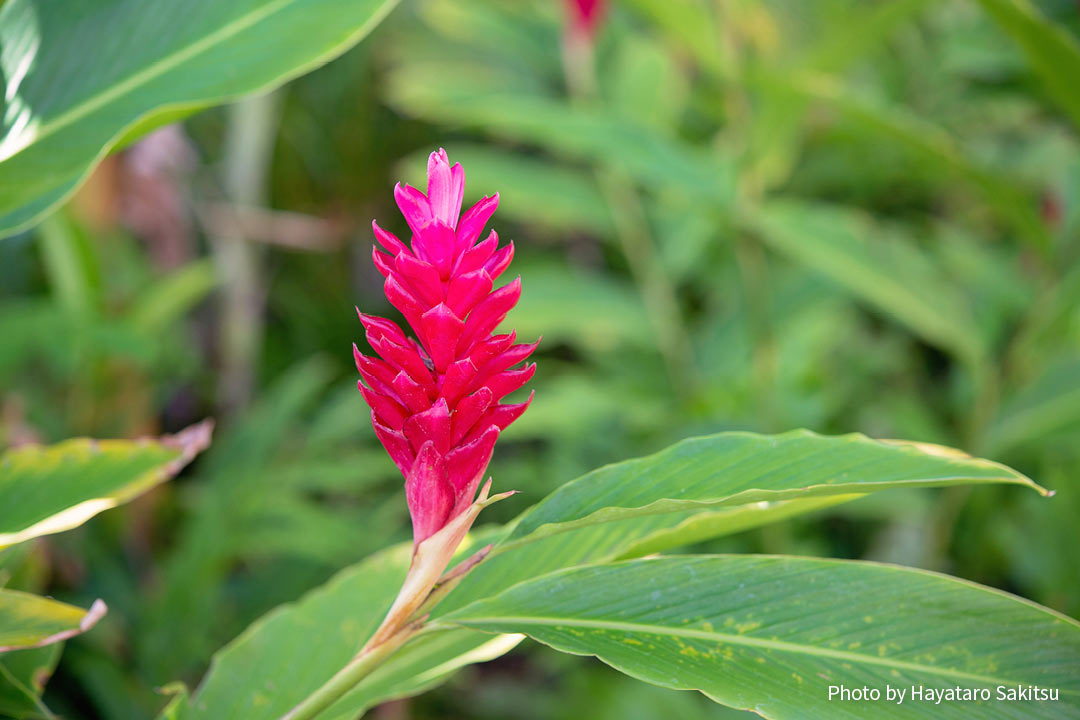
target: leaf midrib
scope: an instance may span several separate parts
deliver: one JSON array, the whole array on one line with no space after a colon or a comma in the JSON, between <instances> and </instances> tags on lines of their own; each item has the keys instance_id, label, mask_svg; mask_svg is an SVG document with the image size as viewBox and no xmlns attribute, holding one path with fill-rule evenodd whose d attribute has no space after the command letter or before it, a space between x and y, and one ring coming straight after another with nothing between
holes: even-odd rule
<instances>
[{"instance_id":1,"label":"leaf midrib","mask_svg":"<svg viewBox=\"0 0 1080 720\"><path fill-rule=\"evenodd\" d=\"M1025 684L1023 680L1010 680L911 662L871 656L852 652L742 635L733 635L714 631L627 622L539 616L502 616L498 617L443 618L445 621L467 626L482 625L506 627L509 623L518 626L572 627L690 638L797 654L872 665L994 685Z\"/></svg>"}]
</instances>

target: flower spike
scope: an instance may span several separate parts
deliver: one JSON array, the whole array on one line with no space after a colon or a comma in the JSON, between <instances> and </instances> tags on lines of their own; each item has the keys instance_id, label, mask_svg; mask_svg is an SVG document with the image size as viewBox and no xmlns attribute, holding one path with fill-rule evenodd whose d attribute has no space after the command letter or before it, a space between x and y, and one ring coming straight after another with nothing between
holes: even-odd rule
<instances>
[{"instance_id":1,"label":"flower spike","mask_svg":"<svg viewBox=\"0 0 1080 720\"><path fill-rule=\"evenodd\" d=\"M498 193L484 198L463 213L464 172L460 164L451 165L443 149L429 156L427 194L402 183L394 188L395 200L412 234L407 244L372 221L376 242L372 260L383 278L386 297L403 315L417 340L411 340L393 321L359 313L369 343L379 358L364 356L354 345L354 357L361 379L357 386L371 409L375 433L405 478L406 497L414 528L414 549L470 509L500 432L524 412L530 402L502 405L501 400L530 381L536 364L514 367L526 360L538 344L515 344L516 336L491 334L517 303L521 290L520 277L496 289L495 282L513 259L513 243L500 247L496 232L479 241L498 204Z\"/></svg>"}]
</instances>

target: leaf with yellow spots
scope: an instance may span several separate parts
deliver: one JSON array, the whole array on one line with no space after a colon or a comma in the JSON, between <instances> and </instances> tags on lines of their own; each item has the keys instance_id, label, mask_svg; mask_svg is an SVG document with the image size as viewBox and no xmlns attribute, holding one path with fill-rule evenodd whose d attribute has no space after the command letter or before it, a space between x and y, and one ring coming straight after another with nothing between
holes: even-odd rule
<instances>
[{"instance_id":1,"label":"leaf with yellow spots","mask_svg":"<svg viewBox=\"0 0 1080 720\"><path fill-rule=\"evenodd\" d=\"M172 477L209 444L213 424L208 421L189 428L175 435L143 440L108 440L72 439L47 447L32 445L18 447L0 455L0 548L76 527L98 513L126 502Z\"/></svg>"},{"instance_id":2,"label":"leaf with yellow spots","mask_svg":"<svg viewBox=\"0 0 1080 720\"><path fill-rule=\"evenodd\" d=\"M979 707L979 718L1061 718L1080 714L1080 623L1000 591L934 573L874 563L777 556L690 556L682 555L572 568L514 586L498 596L477 602L441 618L440 623L490 632L521 632L566 653L593 655L631 676L672 689L696 689L720 703L776 719L852 717L904 719L919 716L928 706L882 702L844 707L829 700L828 685L985 688L1031 686L1058 689L1060 699L1013 704L989 702ZM971 718L971 705L942 703L931 708L934 718ZM647 637L653 647L641 647Z\"/></svg>"}]
</instances>

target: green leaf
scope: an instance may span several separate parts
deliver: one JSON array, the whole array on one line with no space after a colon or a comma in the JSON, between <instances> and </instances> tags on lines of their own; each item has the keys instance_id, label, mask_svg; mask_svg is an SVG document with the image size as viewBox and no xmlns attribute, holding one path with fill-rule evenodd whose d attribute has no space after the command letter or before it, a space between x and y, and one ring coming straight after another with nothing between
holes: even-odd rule
<instances>
[{"instance_id":1,"label":"green leaf","mask_svg":"<svg viewBox=\"0 0 1080 720\"><path fill-rule=\"evenodd\" d=\"M725 69L723 50L728 48L718 48L717 38L719 34L717 16L723 14L718 10L713 10L710 4L691 0L629 0L626 4L670 35L675 44L692 52L703 66L712 73L722 75Z\"/></svg>"},{"instance_id":2,"label":"green leaf","mask_svg":"<svg viewBox=\"0 0 1080 720\"><path fill-rule=\"evenodd\" d=\"M274 687L288 696L283 701L269 699L267 678L294 678L289 658L304 654L304 648L319 647L318 674L325 680L347 661L381 619L404 576L408 561L407 546L386 550L346 570L293 605L280 607L252 625L247 631L215 655L210 670L192 701L176 699L162 718L217 718L232 712L252 720L276 718L320 684L306 674L286 685L274 680ZM691 513L671 513L586 527L543 539L484 562L434 611L436 615L505 589L518 581L570 565L612 559L642 547L665 549L679 544L685 530L682 525ZM423 692L465 665L490 660L510 650L522 639L516 633L496 637L470 630L452 629L412 639L379 669L324 713L326 718L353 718L374 704ZM749 508L736 508L724 513L692 513L709 519L705 533L700 525L689 528L695 538L714 537L846 500L850 495L783 503L759 503ZM480 530L458 557L466 557L476 548L499 540L505 529ZM360 640L339 630L361 624Z\"/></svg>"},{"instance_id":3,"label":"green leaf","mask_svg":"<svg viewBox=\"0 0 1080 720\"><path fill-rule=\"evenodd\" d=\"M531 266L522 283L528 291L524 293L512 319L505 322L505 328L514 327L521 338L535 338L542 335L548 342L569 344L586 351L596 353L609 352L627 345L650 348L655 346L655 338L641 319L645 310L639 298L630 287L616 279L564 265L538 264ZM589 313L579 312L582 307L591 308Z\"/></svg>"},{"instance_id":4,"label":"green leaf","mask_svg":"<svg viewBox=\"0 0 1080 720\"><path fill-rule=\"evenodd\" d=\"M978 0L983 8L1005 32L1012 36L1023 51L1033 69L1043 81L1051 97L1072 120L1080 130L1080 96L1077 92L1077 80L1080 76L1080 47L1072 36L1063 28L1056 26L1044 17L1026 0Z\"/></svg>"},{"instance_id":5,"label":"green leaf","mask_svg":"<svg viewBox=\"0 0 1080 720\"><path fill-rule=\"evenodd\" d=\"M46 646L89 630L106 612L105 604L99 600L86 610L50 599L19 591L0 589L0 652Z\"/></svg>"},{"instance_id":6,"label":"green leaf","mask_svg":"<svg viewBox=\"0 0 1080 720\"><path fill-rule=\"evenodd\" d=\"M867 217L847 209L797 201L771 201L744 214L743 219L771 247L795 261L816 270L899 321L930 343L951 350L963 359L975 359L983 353L983 341L972 329L971 314L965 300L910 239L872 223Z\"/></svg>"},{"instance_id":7,"label":"green leaf","mask_svg":"<svg viewBox=\"0 0 1080 720\"><path fill-rule=\"evenodd\" d=\"M84 233L80 233L64 216L56 216L42 224L39 230L40 244L43 265L48 277L50 288L58 304L67 316L81 322L88 322L90 317L98 313L102 304L102 281L100 263L94 247Z\"/></svg>"},{"instance_id":8,"label":"green leaf","mask_svg":"<svg viewBox=\"0 0 1080 720\"><path fill-rule=\"evenodd\" d=\"M1005 593L930 572L862 562L769 556L678 556L577 568L538 578L447 616L441 622L498 633L522 632L563 652L593 655L635 678L673 689L697 689L718 702L773 718L907 718L924 715L939 718L1061 718L1080 712L1080 695L1074 681L1080 674L1080 626L1073 620ZM912 688L989 688L991 700L935 703L910 697ZM998 699L999 689L1036 686L1059 690L1059 701L1008 701ZM877 688L883 699L863 702L829 699L829 687ZM886 686L907 690L903 705L885 700Z\"/></svg>"},{"instance_id":9,"label":"green leaf","mask_svg":"<svg viewBox=\"0 0 1080 720\"><path fill-rule=\"evenodd\" d=\"M760 502L713 511L695 511L679 514L679 522L670 522L671 516L661 516L668 520L663 527L654 529L639 540L628 542L618 555L619 560L640 557L728 535L836 506L865 496L862 495L830 495L775 502Z\"/></svg>"},{"instance_id":10,"label":"green leaf","mask_svg":"<svg viewBox=\"0 0 1080 720\"><path fill-rule=\"evenodd\" d=\"M54 671L63 647L63 643L54 643L43 647L19 650L6 653L0 658L0 716L16 718L35 718L43 716L41 696L45 684Z\"/></svg>"},{"instance_id":11,"label":"green leaf","mask_svg":"<svg viewBox=\"0 0 1080 720\"><path fill-rule=\"evenodd\" d=\"M0 68L6 80L0 140L0 237L27 228L76 189L92 168L119 140L130 141L129 127L154 128L156 115L225 102L249 93L269 90L332 59L357 43L395 6L395 0L196 0L147 3L136 0L109 0L75 5L11 0L0 5ZM125 42L102 42L101 38L124 38Z\"/></svg>"},{"instance_id":12,"label":"green leaf","mask_svg":"<svg viewBox=\"0 0 1080 720\"><path fill-rule=\"evenodd\" d=\"M435 63L417 63L395 70L391 76L391 98L405 112L436 121L478 125L500 137L538 144L563 157L592 162L628 175L645 187L662 192L675 188L692 197L710 203L715 210L724 211L734 203L735 183L734 165L728 160L671 138L643 124L604 109L570 107L553 99L487 86L477 88L461 82L460 73L452 73Z\"/></svg>"},{"instance_id":13,"label":"green leaf","mask_svg":"<svg viewBox=\"0 0 1080 720\"><path fill-rule=\"evenodd\" d=\"M970 457L958 451L932 445L873 440L859 434L829 437L802 430L774 436L732 432L685 440L653 455L603 467L559 488L523 516L501 549L571 529L636 516L662 514L690 509L709 510L761 502L864 493L900 487L930 487L963 484L1008 483L1023 485L1048 494L1024 475L997 463Z\"/></svg>"},{"instance_id":14,"label":"green leaf","mask_svg":"<svg viewBox=\"0 0 1080 720\"><path fill-rule=\"evenodd\" d=\"M826 23L825 32L790 65L771 64L783 70L768 73L769 82L762 82L760 69L741 79L753 83L760 92L760 108L756 110L750 124L747 150L752 162L746 174L759 176L767 187L776 187L788 179L798 157L809 97L799 92L795 78L805 72L839 74L864 56L880 51L899 27L909 23L928 4L926 0L897 0L889 3L856 5L848 9L843 23ZM792 73L791 67L799 67L800 73Z\"/></svg>"},{"instance_id":15,"label":"green leaf","mask_svg":"<svg viewBox=\"0 0 1080 720\"><path fill-rule=\"evenodd\" d=\"M110 440L72 439L47 447L31 445L12 449L0 456L0 549L42 535L59 532L76 527L98 513L128 501L173 476L209 444L212 426L209 420L174 435L151 440Z\"/></svg>"},{"instance_id":16,"label":"green leaf","mask_svg":"<svg viewBox=\"0 0 1080 720\"><path fill-rule=\"evenodd\" d=\"M568 567L657 552L775 522L853 499L860 494L893 488L1005 482L1024 485L1046 493L1027 478L1003 466L937 446L880 442L858 435L823 437L803 430L778 436L726 433L684 441L654 455L607 466L566 484L521 516L505 540L431 614L436 618L540 575Z\"/></svg>"},{"instance_id":17,"label":"green leaf","mask_svg":"<svg viewBox=\"0 0 1080 720\"><path fill-rule=\"evenodd\" d=\"M320 720L352 720L370 708L388 700L416 695L440 684L458 670L467 665L490 661L507 653L524 639L524 635L515 633L501 634L495 636L477 631L452 628L443 631L424 634L411 641L368 677L320 716Z\"/></svg>"},{"instance_id":18,"label":"green leaf","mask_svg":"<svg viewBox=\"0 0 1080 720\"><path fill-rule=\"evenodd\" d=\"M292 604L279 607L261 619L214 656L209 672L192 698L175 700L163 717L182 718L242 717L251 720L278 718L327 680L358 651L386 613L408 569L412 546L408 543L389 548L338 574L331 581ZM363 710L385 700L414 694L434 685L463 665L489 660L510 650L522 637L518 635L496 637L470 630L457 629L423 636L408 643L374 673L320 717L356 718ZM494 538L490 531L476 533L458 555L460 560Z\"/></svg>"},{"instance_id":19,"label":"green leaf","mask_svg":"<svg viewBox=\"0 0 1080 720\"><path fill-rule=\"evenodd\" d=\"M1033 200L1014 178L988 167L938 125L904 107L867 99L853 93L833 77L800 71L779 72L756 66L744 80L767 94L786 99L789 107L781 107L774 111L783 117L777 122L787 122L797 106L810 102L820 104L847 121L851 128L904 150L920 162L940 168L950 178L955 177L981 192L988 205L988 209L1010 225L1014 231L1037 249L1044 251L1050 246L1049 234ZM768 145L770 138L766 130L756 130L764 135L762 142ZM776 152L766 147L766 154Z\"/></svg>"},{"instance_id":20,"label":"green leaf","mask_svg":"<svg viewBox=\"0 0 1080 720\"><path fill-rule=\"evenodd\" d=\"M986 444L999 453L1034 441L1044 441L1048 437L1060 432L1075 430L1080 424L1080 357L1069 357L1060 359L1048 367L1031 383L1007 401L989 429Z\"/></svg>"},{"instance_id":21,"label":"green leaf","mask_svg":"<svg viewBox=\"0 0 1080 720\"><path fill-rule=\"evenodd\" d=\"M631 118L662 133L671 132L675 129L689 97L689 83L685 73L661 44L645 37L631 34L619 43L610 78L605 78L613 108L620 114Z\"/></svg>"},{"instance_id":22,"label":"green leaf","mask_svg":"<svg viewBox=\"0 0 1080 720\"><path fill-rule=\"evenodd\" d=\"M132 326L145 333L151 334L164 332L203 299L218 283L217 271L211 260L205 259L192 262L156 280L132 303L132 310L129 320Z\"/></svg>"},{"instance_id":23,"label":"green leaf","mask_svg":"<svg viewBox=\"0 0 1080 720\"><path fill-rule=\"evenodd\" d=\"M958 451L932 445L875 441L860 435L825 437L802 430L774 436L734 432L686 440L650 456L606 466L564 485L521 516L504 541L431 614L436 617L502 591L519 582L563 568L661 551L768 524L853 499L859 495L893 488L1012 482L1047 493L1022 475L997 463L971 458Z\"/></svg>"},{"instance_id":24,"label":"green leaf","mask_svg":"<svg viewBox=\"0 0 1080 720\"><path fill-rule=\"evenodd\" d=\"M408 567L411 546L399 545L372 556L363 562L338 574L330 582L305 596L294 604L281 606L256 622L214 656L208 674L178 718L277 718L318 687L353 656L376 627L395 596Z\"/></svg>"},{"instance_id":25,"label":"green leaf","mask_svg":"<svg viewBox=\"0 0 1080 720\"><path fill-rule=\"evenodd\" d=\"M972 459L944 448L881 443L859 436L830 438L799 432L773 437L734 432L686 441L655 455L602 468L565 486L522 516L514 528L480 531L459 557L489 542L498 549L475 569L431 614L436 618L541 575L568 567L654 552L739 531L849 501L863 493L895 487L1007 481L1037 488L1029 479L994 463ZM334 580L291 606L283 606L262 618L216 656L209 673L192 701L175 700L169 717L217 717L276 718L325 681L350 658L381 619L408 567L407 547L385 551L339 574ZM421 692L461 666L499 656L516 644L518 636L491 638L475 631L460 629L416 637L331 708L327 717L351 718L376 703ZM620 506L597 513L590 510L596 502ZM666 499L662 513L650 494ZM319 647L318 659L304 649ZM286 694L283 700L271 696L270 690ZM507 534L515 541L498 545Z\"/></svg>"}]
</instances>

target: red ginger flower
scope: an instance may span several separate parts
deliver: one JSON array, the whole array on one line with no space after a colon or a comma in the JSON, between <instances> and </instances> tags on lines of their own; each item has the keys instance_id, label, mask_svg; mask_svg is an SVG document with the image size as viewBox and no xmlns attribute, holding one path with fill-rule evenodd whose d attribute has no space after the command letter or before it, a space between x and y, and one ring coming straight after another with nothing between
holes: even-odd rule
<instances>
[{"instance_id":1,"label":"red ginger flower","mask_svg":"<svg viewBox=\"0 0 1080 720\"><path fill-rule=\"evenodd\" d=\"M465 176L461 164L450 166L444 149L428 157L428 195L405 184L395 186L395 199L413 235L408 246L373 222L375 237L387 252L373 246L374 265L385 278L384 289L389 302L402 313L420 342L407 337L393 321L360 313L367 339L380 358L364 357L354 345L354 357L362 379L357 386L371 409L375 433L405 477L406 497L413 523L415 547L441 529L472 504L499 433L523 413L533 398L519 404L500 404L500 400L529 382L536 364L510 369L531 355L537 344L515 344L516 333L491 335L520 298L520 277L493 292L494 284L512 262L513 242L500 249L494 229L482 243L477 241L498 203L498 194L484 198L461 215Z\"/></svg>"}]
</instances>

